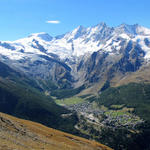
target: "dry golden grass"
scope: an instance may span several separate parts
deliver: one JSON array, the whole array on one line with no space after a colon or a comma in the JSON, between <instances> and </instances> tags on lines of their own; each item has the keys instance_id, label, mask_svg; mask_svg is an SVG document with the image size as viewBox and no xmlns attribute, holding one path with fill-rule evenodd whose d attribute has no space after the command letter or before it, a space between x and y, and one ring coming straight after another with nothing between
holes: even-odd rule
<instances>
[{"instance_id":1,"label":"dry golden grass","mask_svg":"<svg viewBox=\"0 0 150 150\"><path fill-rule=\"evenodd\" d=\"M69 134L50 128L49 128L37 123L29 121L16 118L6 114L0 113L0 150L110 150L112 149L107 147L94 141L90 141L86 139L82 138Z\"/></svg>"}]
</instances>

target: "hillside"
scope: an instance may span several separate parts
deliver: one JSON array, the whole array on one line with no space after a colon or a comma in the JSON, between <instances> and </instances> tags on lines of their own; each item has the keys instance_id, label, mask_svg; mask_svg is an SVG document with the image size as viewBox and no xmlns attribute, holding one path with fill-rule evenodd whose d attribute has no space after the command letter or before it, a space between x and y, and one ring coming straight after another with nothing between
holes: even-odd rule
<instances>
[{"instance_id":1,"label":"hillside","mask_svg":"<svg viewBox=\"0 0 150 150\"><path fill-rule=\"evenodd\" d=\"M3 150L8 150L12 149L19 150L27 150L31 149L42 150L40 149L47 150L97 150L110 150L112 149L96 142L87 140L76 136L55 130L51 128L46 127L40 124L25 120L20 119L7 115L3 113L0 113L0 149Z\"/></svg>"},{"instance_id":2,"label":"hillside","mask_svg":"<svg viewBox=\"0 0 150 150\"><path fill-rule=\"evenodd\" d=\"M106 90L101 94L100 95L98 100L97 101L99 105L103 105L111 109L111 106L114 105L124 105L124 107L134 108L134 110L133 112L137 115L138 115L143 119L150 122L150 115L149 117L150 109L150 84L138 83L132 83L125 85L114 88L109 88Z\"/></svg>"},{"instance_id":3,"label":"hillside","mask_svg":"<svg viewBox=\"0 0 150 150\"><path fill-rule=\"evenodd\" d=\"M104 111L104 118L103 123L105 127L103 131L102 135L107 135L106 137L102 137L101 141L103 141L103 143L109 143L108 145L115 148L121 150L124 146L124 149L130 150L134 149L138 150L145 149L149 149L150 145L149 143L150 139L150 88L150 84L138 83L130 83L128 84L113 88L109 88L100 94L98 99L97 100L100 109ZM110 140L106 139L108 135Z\"/></svg>"},{"instance_id":4,"label":"hillside","mask_svg":"<svg viewBox=\"0 0 150 150\"><path fill-rule=\"evenodd\" d=\"M33 78L29 78L25 75L15 71L6 65L2 63L0 63L0 111L14 116L38 122L48 126L51 127L63 130L70 132L77 132L75 131L74 126L77 121L76 115L72 113L72 114L65 118L62 117L62 114L70 114L71 112L64 108L60 106L56 105L52 98L50 96L46 96L39 90L40 88L37 83Z\"/></svg>"}]
</instances>

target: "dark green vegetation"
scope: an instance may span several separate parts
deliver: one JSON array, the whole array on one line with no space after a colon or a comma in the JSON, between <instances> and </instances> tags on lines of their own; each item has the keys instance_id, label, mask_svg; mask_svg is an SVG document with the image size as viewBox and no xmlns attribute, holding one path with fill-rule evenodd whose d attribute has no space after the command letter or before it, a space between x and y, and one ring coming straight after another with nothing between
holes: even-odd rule
<instances>
[{"instance_id":1,"label":"dark green vegetation","mask_svg":"<svg viewBox=\"0 0 150 150\"><path fill-rule=\"evenodd\" d=\"M137 125L132 129L124 128L104 128L101 133L101 137L99 140L117 150L123 150L121 149L132 150L142 150L140 149L148 150L150 147L149 140L150 142L150 84L136 83L130 83L130 84L122 86L115 88L109 88L103 92L102 92L100 96L97 100L97 102L100 106L104 106L110 110L116 110L125 108L133 108L133 109L132 113L138 116L142 119L145 121L141 124ZM120 106L118 105L123 106L120 108L116 108L116 106Z\"/></svg>"},{"instance_id":2,"label":"dark green vegetation","mask_svg":"<svg viewBox=\"0 0 150 150\"><path fill-rule=\"evenodd\" d=\"M53 90L51 93L51 95L57 97L59 99L68 98L73 96L79 93L84 89L85 89L85 86L84 85L80 87L75 89L61 89Z\"/></svg>"},{"instance_id":3,"label":"dark green vegetation","mask_svg":"<svg viewBox=\"0 0 150 150\"><path fill-rule=\"evenodd\" d=\"M123 105L130 108L134 108L134 113L139 116L145 120L149 121L150 123L150 88L150 84L144 84L130 83L130 84L122 86L115 88L110 88L103 92L100 96L100 97L97 102L98 102L99 105L103 105L109 108L113 105L120 105L125 104Z\"/></svg>"},{"instance_id":4,"label":"dark green vegetation","mask_svg":"<svg viewBox=\"0 0 150 150\"><path fill-rule=\"evenodd\" d=\"M24 75L17 72L10 68L6 65L2 63L0 63L0 111L6 113L22 118L42 123L48 126L66 131L71 132L76 132L74 128L75 123L76 125L77 119L75 114L74 114L66 118L62 118L61 115L64 114L70 113L71 112L62 107L55 104L53 100L50 96L48 97L47 97L39 91L42 90L38 84L33 80L29 79Z\"/></svg>"}]
</instances>

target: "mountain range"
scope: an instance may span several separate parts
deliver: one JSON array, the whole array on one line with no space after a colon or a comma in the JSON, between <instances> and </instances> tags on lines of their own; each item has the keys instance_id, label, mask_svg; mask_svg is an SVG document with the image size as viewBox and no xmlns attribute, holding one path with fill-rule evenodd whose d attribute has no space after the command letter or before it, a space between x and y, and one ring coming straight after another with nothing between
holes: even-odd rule
<instances>
[{"instance_id":1,"label":"mountain range","mask_svg":"<svg viewBox=\"0 0 150 150\"><path fill-rule=\"evenodd\" d=\"M89 92L98 91L103 87L106 82L113 86L119 85L123 82L127 82L125 78L129 76L133 77L135 72L140 71L143 67L145 70L148 66L150 57L150 29L144 27L137 24L133 25L122 24L117 27L108 27L105 23L101 23L95 26L86 28L82 26L78 27L72 31L60 36L52 37L46 33L40 33L32 34L26 38L10 42L11 41L4 41L0 42L0 60L4 63L15 70L20 71L39 80L50 80L56 84L60 88L76 88L85 85ZM135 77L134 81L143 81L142 75L139 77Z\"/></svg>"},{"instance_id":2,"label":"mountain range","mask_svg":"<svg viewBox=\"0 0 150 150\"><path fill-rule=\"evenodd\" d=\"M149 128L150 124L149 110L150 106L149 100L150 94L150 29L137 24L133 25L122 24L116 27L109 27L103 22L91 27L87 27L80 26L72 31L59 36L53 37L46 33L34 33L25 38L14 41L0 41L0 111L21 118L38 122L50 127L88 138L96 140L117 150L144 149L148 149L150 146L148 142L150 139L150 132Z\"/></svg>"}]
</instances>

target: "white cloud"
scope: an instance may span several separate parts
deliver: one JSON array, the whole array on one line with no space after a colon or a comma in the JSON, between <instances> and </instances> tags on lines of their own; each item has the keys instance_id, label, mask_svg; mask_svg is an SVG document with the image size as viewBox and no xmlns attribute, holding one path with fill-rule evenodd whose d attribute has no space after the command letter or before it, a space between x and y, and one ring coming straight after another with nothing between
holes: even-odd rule
<instances>
[{"instance_id":1,"label":"white cloud","mask_svg":"<svg viewBox=\"0 0 150 150\"><path fill-rule=\"evenodd\" d=\"M46 21L46 23L55 24L59 24L61 22L57 20L49 20L51 21Z\"/></svg>"}]
</instances>

